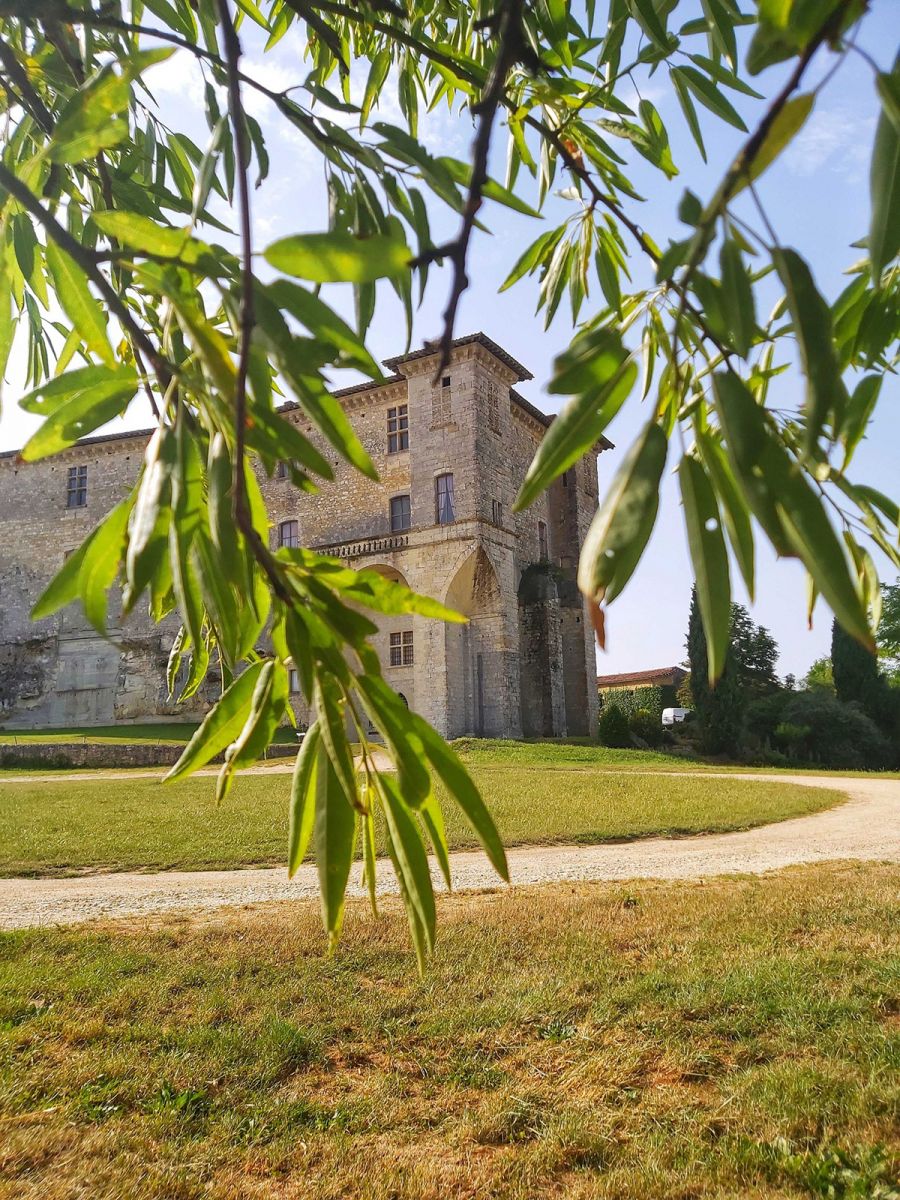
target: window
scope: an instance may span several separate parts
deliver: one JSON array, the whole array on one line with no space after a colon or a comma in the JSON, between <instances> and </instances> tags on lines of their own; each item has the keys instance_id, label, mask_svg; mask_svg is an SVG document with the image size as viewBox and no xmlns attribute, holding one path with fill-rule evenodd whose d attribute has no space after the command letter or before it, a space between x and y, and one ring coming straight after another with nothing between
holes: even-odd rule
<instances>
[{"instance_id":1,"label":"window","mask_svg":"<svg viewBox=\"0 0 900 1200\"><path fill-rule=\"evenodd\" d=\"M66 508L74 508L87 506L87 465L79 465L68 468L67 481L67 493Z\"/></svg>"},{"instance_id":2,"label":"window","mask_svg":"<svg viewBox=\"0 0 900 1200\"><path fill-rule=\"evenodd\" d=\"M493 382L489 382L487 386L487 416L489 428L496 433L500 433L500 412L499 389L498 385Z\"/></svg>"},{"instance_id":3,"label":"window","mask_svg":"<svg viewBox=\"0 0 900 1200\"><path fill-rule=\"evenodd\" d=\"M292 695L300 691L298 671L294 668L289 668L288 674L289 678L289 690Z\"/></svg>"},{"instance_id":4,"label":"window","mask_svg":"<svg viewBox=\"0 0 900 1200\"><path fill-rule=\"evenodd\" d=\"M568 488L569 480L569 471L567 470L562 473L561 479L562 487Z\"/></svg>"},{"instance_id":5,"label":"window","mask_svg":"<svg viewBox=\"0 0 900 1200\"><path fill-rule=\"evenodd\" d=\"M539 556L541 561L547 561L549 557L548 545L547 526L545 522L539 520L538 525L539 547Z\"/></svg>"},{"instance_id":6,"label":"window","mask_svg":"<svg viewBox=\"0 0 900 1200\"><path fill-rule=\"evenodd\" d=\"M454 481L452 473L446 473L437 476L435 481L436 493L436 521L440 524L449 524L455 521Z\"/></svg>"},{"instance_id":7,"label":"window","mask_svg":"<svg viewBox=\"0 0 900 1200\"><path fill-rule=\"evenodd\" d=\"M390 527L392 532L407 530L411 527L411 508L409 495L403 495L390 498Z\"/></svg>"},{"instance_id":8,"label":"window","mask_svg":"<svg viewBox=\"0 0 900 1200\"><path fill-rule=\"evenodd\" d=\"M390 634L390 667L412 666L414 662L413 637L413 631L409 630Z\"/></svg>"},{"instance_id":9,"label":"window","mask_svg":"<svg viewBox=\"0 0 900 1200\"><path fill-rule=\"evenodd\" d=\"M434 390L432 401L432 426L438 426L449 423L452 417L451 394L451 377L447 375L442 378L440 388Z\"/></svg>"},{"instance_id":10,"label":"window","mask_svg":"<svg viewBox=\"0 0 900 1200\"><path fill-rule=\"evenodd\" d=\"M408 405L399 405L387 409L388 445L388 453L395 453L409 449Z\"/></svg>"},{"instance_id":11,"label":"window","mask_svg":"<svg viewBox=\"0 0 900 1200\"><path fill-rule=\"evenodd\" d=\"M288 464L284 461L280 461L276 464L275 477L280 480L288 478L289 471Z\"/></svg>"},{"instance_id":12,"label":"window","mask_svg":"<svg viewBox=\"0 0 900 1200\"><path fill-rule=\"evenodd\" d=\"M287 520L279 523L278 528L278 548L299 548L299 525L297 520Z\"/></svg>"},{"instance_id":13,"label":"window","mask_svg":"<svg viewBox=\"0 0 900 1200\"><path fill-rule=\"evenodd\" d=\"M502 502L494 498L491 503L492 505L492 520L495 525L501 526L503 522L503 507Z\"/></svg>"}]
</instances>

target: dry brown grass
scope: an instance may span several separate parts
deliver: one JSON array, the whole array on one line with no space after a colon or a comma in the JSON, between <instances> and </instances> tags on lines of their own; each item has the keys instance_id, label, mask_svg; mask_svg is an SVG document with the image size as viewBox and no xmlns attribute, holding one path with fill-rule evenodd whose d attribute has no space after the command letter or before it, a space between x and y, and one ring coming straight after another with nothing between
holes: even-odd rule
<instances>
[{"instance_id":1,"label":"dry brown grass","mask_svg":"<svg viewBox=\"0 0 900 1200\"><path fill-rule=\"evenodd\" d=\"M895 911L900 871L886 866L803 868L765 877L691 884L569 885L441 899L439 955L423 981L416 978L401 914L392 902L376 922L362 904L351 904L342 950L327 961L315 906L304 902L58 932L9 934L0 941L0 1028L4 1029L0 1091L0 1196L22 1200L200 1200L445 1200L459 1198L604 1197L889 1196L898 1161L898 946Z\"/></svg>"}]
</instances>

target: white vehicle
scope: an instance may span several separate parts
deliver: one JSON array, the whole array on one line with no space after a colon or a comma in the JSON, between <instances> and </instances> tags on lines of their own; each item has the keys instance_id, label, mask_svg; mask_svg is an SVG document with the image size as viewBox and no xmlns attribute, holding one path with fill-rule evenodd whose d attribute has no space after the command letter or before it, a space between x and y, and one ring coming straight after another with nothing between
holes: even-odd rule
<instances>
[{"instance_id":1,"label":"white vehicle","mask_svg":"<svg viewBox=\"0 0 900 1200\"><path fill-rule=\"evenodd\" d=\"M672 726L678 723L683 723L691 710L683 707L670 707L662 709L662 715L661 720L663 726Z\"/></svg>"}]
</instances>

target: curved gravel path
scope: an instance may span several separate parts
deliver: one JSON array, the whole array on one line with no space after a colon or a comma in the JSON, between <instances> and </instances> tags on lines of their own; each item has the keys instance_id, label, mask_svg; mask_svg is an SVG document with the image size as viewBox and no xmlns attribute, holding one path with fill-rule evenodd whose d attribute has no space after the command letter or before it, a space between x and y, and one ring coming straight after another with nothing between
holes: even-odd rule
<instances>
[{"instance_id":1,"label":"curved gravel path","mask_svg":"<svg viewBox=\"0 0 900 1200\"><path fill-rule=\"evenodd\" d=\"M796 864L842 859L900 861L900 780L860 779L839 777L730 774L729 778L766 779L820 787L824 785L846 793L848 801L824 812L740 832L673 839L657 838L593 846L520 847L509 850L511 878L514 884L537 884L562 881L624 880L637 878L684 879L731 873L759 873ZM305 863L290 882L283 868L193 872L118 873L61 879L0 879L0 928L70 924L97 918L132 917L172 910L200 909L318 896L316 866ZM500 883L481 852L455 852L451 856L455 889L474 890L496 887ZM387 894L397 891L388 863L379 862L378 891ZM355 870L348 894L364 895ZM660 771L690 780L690 773Z\"/></svg>"}]
</instances>

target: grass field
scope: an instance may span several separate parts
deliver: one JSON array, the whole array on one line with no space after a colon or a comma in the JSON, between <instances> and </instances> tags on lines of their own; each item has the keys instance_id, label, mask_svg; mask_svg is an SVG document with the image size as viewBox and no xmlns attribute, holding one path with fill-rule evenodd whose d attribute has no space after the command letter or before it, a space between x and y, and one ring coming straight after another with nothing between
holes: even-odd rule
<instances>
[{"instance_id":1,"label":"grass field","mask_svg":"<svg viewBox=\"0 0 900 1200\"><path fill-rule=\"evenodd\" d=\"M899 771L860 771L800 766L792 767L749 767L745 764L706 761L665 750L615 749L588 742L523 741L465 738L453 743L466 763L519 766L540 765L544 767L589 767L657 771L664 770L714 773L792 774L853 777L864 778L900 778Z\"/></svg>"},{"instance_id":2,"label":"grass field","mask_svg":"<svg viewBox=\"0 0 900 1200\"><path fill-rule=\"evenodd\" d=\"M213 779L201 777L166 787L154 779L63 779L40 783L10 782L0 788L0 875L72 874L85 870L196 869L284 863L290 774L270 772L242 777L222 807L215 806ZM727 778L682 778L584 768L544 770L531 766L481 766L471 768L507 845L617 840L660 833L681 834L738 829L817 811L838 801L840 793L765 780L750 782ZM449 838L454 849L478 845L453 805L445 805Z\"/></svg>"},{"instance_id":3,"label":"grass field","mask_svg":"<svg viewBox=\"0 0 900 1200\"><path fill-rule=\"evenodd\" d=\"M4 1200L241 1200L532 1199L806 1197L883 1200L898 1196L900 1159L900 965L895 906L900 874L896 867L838 865L700 884L579 885L440 899L438 955L422 981L416 979L403 916L391 901L377 922L361 903L350 904L342 947L327 960L315 904L295 903L205 917L0 937L0 1192Z\"/></svg>"},{"instance_id":4,"label":"grass field","mask_svg":"<svg viewBox=\"0 0 900 1200\"><path fill-rule=\"evenodd\" d=\"M870 778L874 772L856 771L834 771L823 768L793 767L749 768L745 765L706 761L666 750L614 749L584 740L570 741L523 741L465 738L453 743L465 761L474 765L515 766L622 768L651 771L668 770L707 772L745 772L751 769L757 773L840 775ZM105 742L182 744L192 736L197 726L189 723L167 723L38 731L0 731L0 744L15 742L20 744L41 743ZM295 744L297 739L294 728L286 726L277 730L273 742L281 744ZM875 773L880 778L900 778L900 771ZM27 769L0 769L0 778L14 770ZM48 766L47 771L73 769ZM26 770L33 774L41 768L33 767Z\"/></svg>"}]
</instances>

